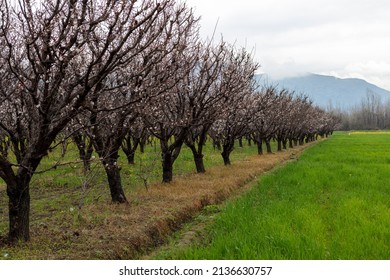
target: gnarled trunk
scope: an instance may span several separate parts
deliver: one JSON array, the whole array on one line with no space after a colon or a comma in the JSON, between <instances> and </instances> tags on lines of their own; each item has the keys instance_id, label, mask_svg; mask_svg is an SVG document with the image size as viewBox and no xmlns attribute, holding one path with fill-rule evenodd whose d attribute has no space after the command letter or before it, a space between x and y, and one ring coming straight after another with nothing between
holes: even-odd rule
<instances>
[{"instance_id":1,"label":"gnarled trunk","mask_svg":"<svg viewBox=\"0 0 390 280\"><path fill-rule=\"evenodd\" d=\"M233 151L234 145L234 141L230 142L228 142L224 144L223 145L223 149L221 154L225 165L231 165L230 156L231 152Z\"/></svg>"},{"instance_id":2,"label":"gnarled trunk","mask_svg":"<svg viewBox=\"0 0 390 280\"><path fill-rule=\"evenodd\" d=\"M194 158L194 162L196 167L197 173L204 173L206 172L203 159L204 158L203 151L203 147L206 141L207 137L207 133L208 127L206 127L202 129L202 133L199 134L197 145L196 142L193 138L188 138L185 142L187 146L191 149Z\"/></svg>"},{"instance_id":3,"label":"gnarled trunk","mask_svg":"<svg viewBox=\"0 0 390 280\"><path fill-rule=\"evenodd\" d=\"M29 225L30 205L29 183L30 179L26 180L18 180L17 185L7 185L7 192L9 199L9 232L8 239L10 243L15 243L18 241L29 241L30 239Z\"/></svg>"},{"instance_id":4,"label":"gnarled trunk","mask_svg":"<svg viewBox=\"0 0 390 280\"><path fill-rule=\"evenodd\" d=\"M168 183L172 181L173 179L173 164L174 162L172 158L172 153L168 151L162 153L162 158L163 176L163 181L164 183Z\"/></svg>"},{"instance_id":5,"label":"gnarled trunk","mask_svg":"<svg viewBox=\"0 0 390 280\"><path fill-rule=\"evenodd\" d=\"M7 185L7 193L9 200L9 230L8 239L10 243L15 243L19 241L29 241L30 239L29 223L30 219L30 190L29 185L33 174L41 159L41 157L37 157L39 158L33 159L24 167L20 167L16 176L11 169L6 170L3 178Z\"/></svg>"},{"instance_id":6,"label":"gnarled trunk","mask_svg":"<svg viewBox=\"0 0 390 280\"><path fill-rule=\"evenodd\" d=\"M120 171L120 167L117 164L115 160L110 160L106 162L103 162L107 177L112 200L112 202L117 203L126 203L127 201L126 197L124 193L121 181Z\"/></svg>"},{"instance_id":7,"label":"gnarled trunk","mask_svg":"<svg viewBox=\"0 0 390 280\"><path fill-rule=\"evenodd\" d=\"M198 155L194 155L194 160L196 167L197 173L204 173L206 172L204 164L203 157L204 157L203 154L196 154Z\"/></svg>"},{"instance_id":8,"label":"gnarled trunk","mask_svg":"<svg viewBox=\"0 0 390 280\"><path fill-rule=\"evenodd\" d=\"M127 202L127 200L122 187L120 171L122 169L118 166L117 162L120 145L116 145L112 150L107 151L103 151L103 149L96 149L97 153L98 153L105 170L107 177L108 182L111 195L112 202L117 203L123 203Z\"/></svg>"},{"instance_id":9,"label":"gnarled trunk","mask_svg":"<svg viewBox=\"0 0 390 280\"><path fill-rule=\"evenodd\" d=\"M186 134L182 133L184 134L179 136L175 139L160 139L161 153L162 158L163 176L163 183L168 183L172 181L173 179L173 165L179 154L182 146L184 142L184 136L182 136ZM171 144L168 143L171 142Z\"/></svg>"},{"instance_id":10,"label":"gnarled trunk","mask_svg":"<svg viewBox=\"0 0 390 280\"><path fill-rule=\"evenodd\" d=\"M202 147L200 143L198 143L198 149L196 149L195 144L196 143L187 143L187 145L191 150L193 155L194 161L196 167L197 173L205 173L206 171L204 166L203 157L204 157L202 153Z\"/></svg>"}]
</instances>

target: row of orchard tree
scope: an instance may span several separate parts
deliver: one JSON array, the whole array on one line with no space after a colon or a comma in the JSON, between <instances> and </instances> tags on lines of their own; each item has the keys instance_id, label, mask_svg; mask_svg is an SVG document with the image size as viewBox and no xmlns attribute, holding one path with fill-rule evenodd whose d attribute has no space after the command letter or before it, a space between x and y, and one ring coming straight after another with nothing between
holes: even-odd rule
<instances>
[{"instance_id":1,"label":"row of orchard tree","mask_svg":"<svg viewBox=\"0 0 390 280\"><path fill-rule=\"evenodd\" d=\"M198 172L204 172L202 149L208 136L221 146L223 159L227 165L236 139L246 137L258 144L260 154L264 142L270 152L270 140L276 139L280 147L314 139L318 135L326 135L332 132L337 122L335 118L313 105L307 98L270 86L258 88L254 80L254 75L259 66L245 49L238 49L222 40L216 43L199 40L199 20L185 4L170 0L117 1L113 0L62 0L20 1L3 0L0 4L0 176L6 183L9 200L9 241L29 240L30 182L42 159L61 142L71 137L78 147L86 168L93 150L98 154L107 175L112 201L120 203L126 202L117 161L121 147L130 157L147 135L158 139L161 147L164 183L172 180L172 166L184 143L191 148Z\"/></svg>"}]
</instances>

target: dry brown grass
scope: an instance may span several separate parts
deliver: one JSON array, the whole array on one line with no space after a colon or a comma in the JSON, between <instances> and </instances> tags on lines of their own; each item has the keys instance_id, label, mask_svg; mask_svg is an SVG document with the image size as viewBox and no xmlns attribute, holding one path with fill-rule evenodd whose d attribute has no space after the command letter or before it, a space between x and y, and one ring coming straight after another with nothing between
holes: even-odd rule
<instances>
[{"instance_id":1,"label":"dry brown grass","mask_svg":"<svg viewBox=\"0 0 390 280\"><path fill-rule=\"evenodd\" d=\"M259 156L253 156L241 161L233 162L232 166L218 166L211 168L204 174L191 174L177 178L170 184L152 184L147 190L143 189L131 194L130 204L124 205L117 205L100 202L83 207L77 214L64 213L62 221L53 219L48 226L44 224L32 228L33 241L26 245L22 245L17 250L23 250L23 259L131 259L139 257L150 249L163 244L167 237L180 228L185 223L189 221L207 205L220 203L228 197L245 191L252 184L247 184L259 175L290 159L294 159L307 145L281 152ZM56 226L52 226L51 222L56 223Z\"/></svg>"}]
</instances>

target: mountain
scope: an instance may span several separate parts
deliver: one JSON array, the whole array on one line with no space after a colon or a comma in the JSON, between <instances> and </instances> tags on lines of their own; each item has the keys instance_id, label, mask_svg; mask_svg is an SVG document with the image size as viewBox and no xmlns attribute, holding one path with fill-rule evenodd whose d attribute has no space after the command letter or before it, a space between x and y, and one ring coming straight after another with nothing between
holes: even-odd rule
<instances>
[{"instance_id":1,"label":"mountain","mask_svg":"<svg viewBox=\"0 0 390 280\"><path fill-rule=\"evenodd\" d=\"M334 107L342 109L347 109L353 106L361 103L362 99L366 98L367 92L372 92L378 94L383 102L390 100L390 92L375 85L367 82L365 80L353 78L342 79L331 76L320 75L316 74L309 74L304 76L288 78L277 80L272 80L267 82L277 85L280 88L286 88L294 91L298 93L305 93L313 100L315 104L326 109L330 104ZM262 78L258 77L261 84Z\"/></svg>"}]
</instances>

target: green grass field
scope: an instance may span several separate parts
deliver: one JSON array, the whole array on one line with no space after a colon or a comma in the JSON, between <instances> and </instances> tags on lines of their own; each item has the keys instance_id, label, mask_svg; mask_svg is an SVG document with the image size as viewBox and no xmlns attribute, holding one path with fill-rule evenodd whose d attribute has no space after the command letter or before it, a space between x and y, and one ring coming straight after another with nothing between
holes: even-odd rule
<instances>
[{"instance_id":1,"label":"green grass field","mask_svg":"<svg viewBox=\"0 0 390 280\"><path fill-rule=\"evenodd\" d=\"M202 238L191 245L182 247L171 246L157 254L157 258L168 259L324 259L344 259L348 260L365 259L390 259L390 162L390 134L368 134L338 133L329 140L322 142L310 148L297 160L261 177L255 187L238 199L226 203L211 225L206 228L206 232Z\"/></svg>"}]
</instances>

